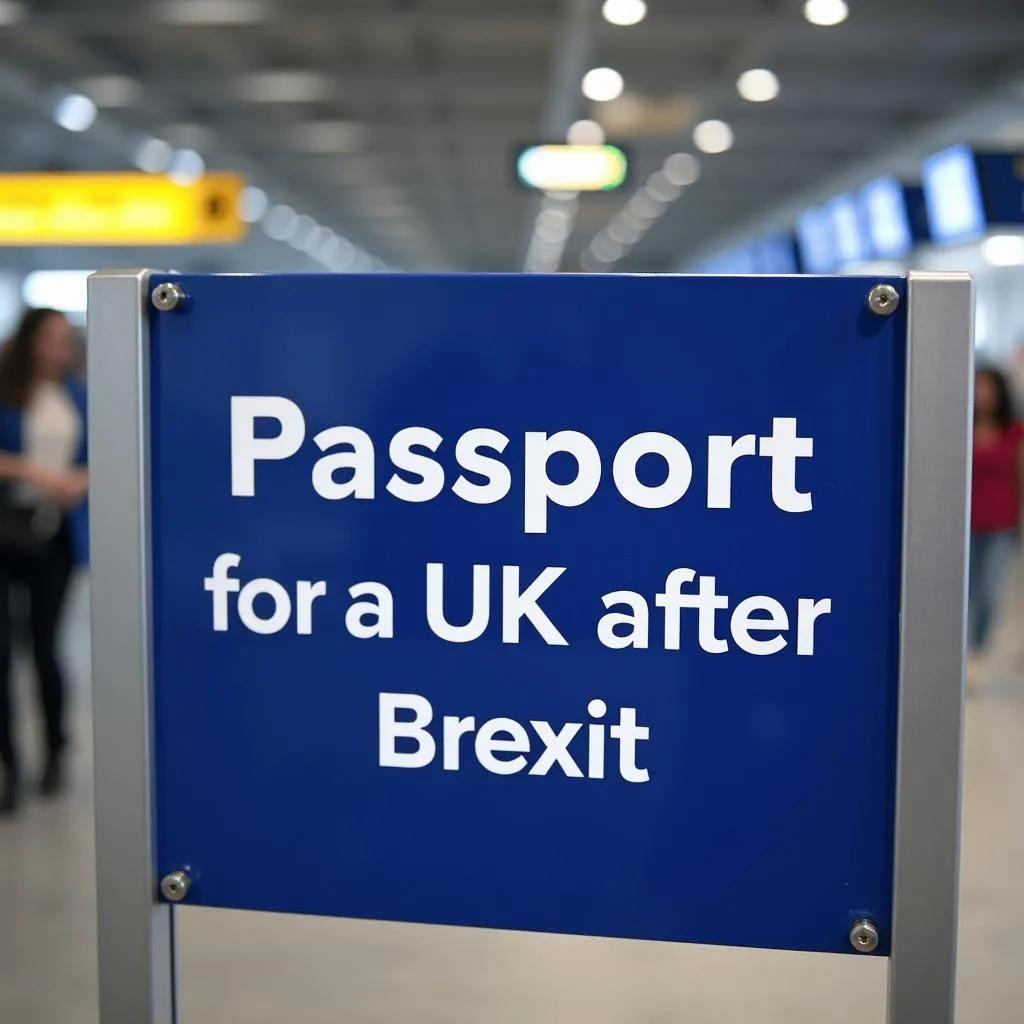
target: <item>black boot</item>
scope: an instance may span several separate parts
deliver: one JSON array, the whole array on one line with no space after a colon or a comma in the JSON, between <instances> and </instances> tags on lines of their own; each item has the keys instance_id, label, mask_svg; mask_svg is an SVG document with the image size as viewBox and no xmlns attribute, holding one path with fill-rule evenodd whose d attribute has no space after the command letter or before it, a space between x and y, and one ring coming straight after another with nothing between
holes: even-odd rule
<instances>
[{"instance_id":1,"label":"black boot","mask_svg":"<svg viewBox=\"0 0 1024 1024\"><path fill-rule=\"evenodd\" d=\"M3 782L0 786L0 817L12 815L17 810L20 800L20 788L17 770L12 766L8 765L3 768Z\"/></svg>"},{"instance_id":2,"label":"black boot","mask_svg":"<svg viewBox=\"0 0 1024 1024\"><path fill-rule=\"evenodd\" d=\"M39 786L40 795L47 797L59 794L64 789L64 777L62 757L59 752L51 752L47 758Z\"/></svg>"}]
</instances>

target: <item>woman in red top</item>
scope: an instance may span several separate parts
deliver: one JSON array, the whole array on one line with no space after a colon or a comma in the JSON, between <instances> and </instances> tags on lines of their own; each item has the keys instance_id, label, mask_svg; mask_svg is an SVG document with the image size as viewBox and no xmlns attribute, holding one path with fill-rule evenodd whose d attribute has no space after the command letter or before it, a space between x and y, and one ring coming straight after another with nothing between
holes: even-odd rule
<instances>
[{"instance_id":1,"label":"woman in red top","mask_svg":"<svg viewBox=\"0 0 1024 1024\"><path fill-rule=\"evenodd\" d=\"M975 389L969 588L968 641L973 658L969 664L969 677L975 678L980 670L977 658L985 649L1002 596L1005 580L1014 555L1021 508L1021 457L1024 429L1014 416L1008 383L1003 374L992 368L977 371Z\"/></svg>"}]
</instances>

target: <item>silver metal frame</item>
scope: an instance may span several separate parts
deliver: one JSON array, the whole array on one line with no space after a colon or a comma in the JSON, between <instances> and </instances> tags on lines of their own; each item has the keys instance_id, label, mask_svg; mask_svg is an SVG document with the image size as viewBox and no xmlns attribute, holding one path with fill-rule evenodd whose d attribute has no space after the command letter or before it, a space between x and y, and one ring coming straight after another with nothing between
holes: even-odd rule
<instances>
[{"instance_id":1,"label":"silver metal frame","mask_svg":"<svg viewBox=\"0 0 1024 1024\"><path fill-rule=\"evenodd\" d=\"M909 275L898 752L893 913L889 975L888 1024L953 1024L954 1006L959 847L971 390L973 377L973 284L966 274L913 274ZM149 466L149 270L97 273L89 281L90 441L93 654L100 1006L101 1024L176 1024L173 910L157 901L151 758L151 638Z\"/></svg>"},{"instance_id":2,"label":"silver metal frame","mask_svg":"<svg viewBox=\"0 0 1024 1024\"><path fill-rule=\"evenodd\" d=\"M149 464L148 271L109 271L92 276L88 285L89 429L91 509L92 653L95 753L96 835L100 1019L105 1024L175 1024L174 947L172 908L157 901L155 881L150 708L151 673Z\"/></svg>"},{"instance_id":3,"label":"silver metal frame","mask_svg":"<svg viewBox=\"0 0 1024 1024\"><path fill-rule=\"evenodd\" d=\"M952 1024L954 1018L960 826L970 448L973 383L973 283L967 274L911 273L908 288L898 759L897 766L893 914L888 991L888 1024Z\"/></svg>"}]
</instances>

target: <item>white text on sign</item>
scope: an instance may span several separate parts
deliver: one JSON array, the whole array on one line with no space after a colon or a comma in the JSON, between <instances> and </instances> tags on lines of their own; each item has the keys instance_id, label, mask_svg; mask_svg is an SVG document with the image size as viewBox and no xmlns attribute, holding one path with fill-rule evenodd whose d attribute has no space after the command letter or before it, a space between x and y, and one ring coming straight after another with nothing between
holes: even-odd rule
<instances>
[{"instance_id":1,"label":"white text on sign","mask_svg":"<svg viewBox=\"0 0 1024 1024\"><path fill-rule=\"evenodd\" d=\"M522 434L524 533L547 533L549 506L579 507L596 495L605 469L599 448L587 434L572 429L554 432L528 431ZM745 458L763 458L771 461L771 498L776 507L790 514L812 511L812 495L797 488L797 461L813 456L813 439L798 435L796 418L775 417L769 435L711 435L707 437L706 507L725 510L732 507L732 480L738 463ZM257 464L297 458L307 438L306 421L300 406L280 396L235 396L231 405L231 494L237 497L256 497ZM612 459L612 480L621 497L640 509L662 509L677 503L688 493L693 479L693 465L688 449L679 439L667 433L648 431L631 435L619 445ZM322 455L311 466L311 486L325 500L372 500L377 497L376 452L372 436L356 426L338 425L321 431L311 438ZM388 442L389 459L394 469L384 489L398 500L416 503L434 500L446 489L445 469L434 457L446 440L430 427L410 426L397 431ZM512 489L512 474L500 457L512 442L508 436L492 428L472 428L455 440L455 460L463 471L451 485L451 492L472 504L491 504L505 499ZM659 484L646 484L638 478L638 464L649 454L660 458L665 464L665 477ZM565 483L552 480L548 471L549 461L562 454L575 461L575 476ZM258 422L269 421L277 427L272 436L260 436ZM475 483L465 472L483 481Z\"/></svg>"},{"instance_id":2,"label":"white text on sign","mask_svg":"<svg viewBox=\"0 0 1024 1024\"><path fill-rule=\"evenodd\" d=\"M274 490L272 465L290 463L308 471L309 487L322 500L432 502L447 491L469 505L490 505L514 497L522 502L522 533L547 535L557 509L579 509L596 496L603 483L637 511L668 508L690 497L710 510L732 510L737 480L746 501L761 500L764 507L800 517L813 512L815 502L802 474L815 453L814 438L801 435L795 416L771 416L752 433L706 435L690 446L671 434L641 429L604 452L589 434L575 429L526 430L514 437L490 427L472 427L449 439L427 426L407 426L381 439L354 425L331 426L310 434L301 406L284 396L232 396L230 403L230 492L233 498L258 501L261 491ZM427 560L411 595L382 580L276 579L251 571L262 555L227 551L215 556L205 581L213 633L311 636L323 628L361 643L394 643L410 621L395 612L412 603L423 635L445 644L540 644L556 648L595 643L607 651L696 649L707 655L813 657L834 609L829 596L725 593L716 574L676 563L651 594L609 586L581 604L572 587L573 566L492 565L475 562L470 551L455 564ZM469 709L435 708L436 695L388 692L378 693L378 768L459 772L471 767L496 776L561 777L645 783L652 777L641 756L654 731L633 705L610 711L604 699L583 697L589 718L566 722L506 717L480 718ZM759 464L762 495L751 491L749 473ZM589 607L593 617L581 636L579 613ZM659 463L658 483L639 464ZM386 448L388 468L382 473L378 461Z\"/></svg>"}]
</instances>

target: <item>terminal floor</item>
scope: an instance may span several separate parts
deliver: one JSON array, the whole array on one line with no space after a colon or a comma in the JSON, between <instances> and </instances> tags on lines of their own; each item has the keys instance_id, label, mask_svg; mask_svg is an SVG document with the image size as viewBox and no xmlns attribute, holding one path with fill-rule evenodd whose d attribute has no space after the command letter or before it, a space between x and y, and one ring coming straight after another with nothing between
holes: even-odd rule
<instances>
[{"instance_id":1,"label":"terminal floor","mask_svg":"<svg viewBox=\"0 0 1024 1024\"><path fill-rule=\"evenodd\" d=\"M880 1024L884 1019L885 960L435 928L410 925L298 918L185 908L180 914L181 1024L380 1024L399 1020L409 1024L576 1024L740 1024ZM66 798L53 804L30 801L19 819L0 825L0 1023L5 1024L93 1024L97 1021L94 952L94 873L87 678L87 595L80 586L69 618L68 655L75 672L78 713L73 785ZM968 705L958 1019L969 1024L1019 1024L1024 1017L1024 609L1024 569L1020 570L983 687Z\"/></svg>"}]
</instances>

